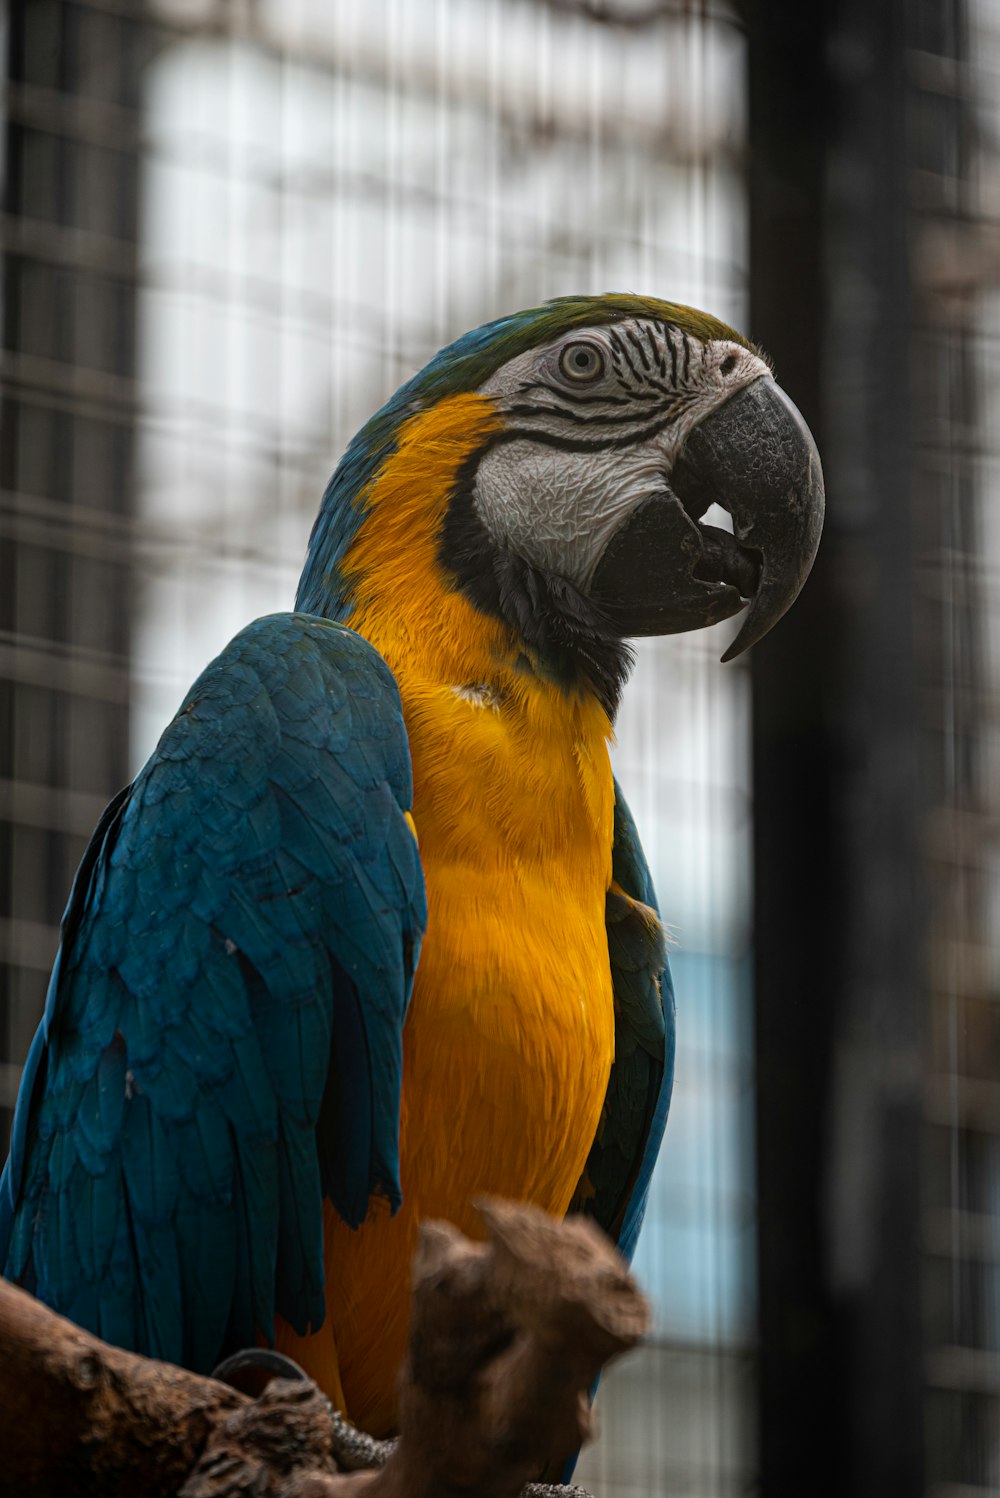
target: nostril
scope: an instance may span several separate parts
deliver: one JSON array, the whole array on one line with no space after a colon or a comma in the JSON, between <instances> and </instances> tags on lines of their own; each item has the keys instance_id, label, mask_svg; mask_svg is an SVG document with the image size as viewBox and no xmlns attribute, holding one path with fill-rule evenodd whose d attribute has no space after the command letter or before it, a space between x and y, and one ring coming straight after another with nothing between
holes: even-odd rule
<instances>
[{"instance_id":1,"label":"nostril","mask_svg":"<svg viewBox=\"0 0 1000 1498\"><path fill-rule=\"evenodd\" d=\"M719 367L721 376L726 377L732 373L738 362L736 354L729 354L724 358Z\"/></svg>"}]
</instances>

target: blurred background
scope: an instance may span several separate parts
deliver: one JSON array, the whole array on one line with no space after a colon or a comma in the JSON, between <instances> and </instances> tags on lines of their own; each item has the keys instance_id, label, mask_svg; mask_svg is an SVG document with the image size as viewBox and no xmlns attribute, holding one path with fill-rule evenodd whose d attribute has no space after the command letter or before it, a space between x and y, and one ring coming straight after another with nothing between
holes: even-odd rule
<instances>
[{"instance_id":1,"label":"blurred background","mask_svg":"<svg viewBox=\"0 0 1000 1498\"><path fill-rule=\"evenodd\" d=\"M942 1498L1000 1493L1000 27L997 0L10 0L2 10L0 121L0 1142L41 1005L71 876L104 801L139 768L193 676L248 618L289 605L325 478L356 427L440 345L476 323L558 294L628 289L705 307L762 342L818 438L827 473L829 520L819 561L795 612L746 660L718 665L734 626L645 644L620 717L616 764L642 831L674 947L679 1029L676 1097L637 1268L656 1305L655 1337L604 1381L601 1440L584 1458L579 1479L609 1498L930 1494Z\"/></svg>"}]
</instances>

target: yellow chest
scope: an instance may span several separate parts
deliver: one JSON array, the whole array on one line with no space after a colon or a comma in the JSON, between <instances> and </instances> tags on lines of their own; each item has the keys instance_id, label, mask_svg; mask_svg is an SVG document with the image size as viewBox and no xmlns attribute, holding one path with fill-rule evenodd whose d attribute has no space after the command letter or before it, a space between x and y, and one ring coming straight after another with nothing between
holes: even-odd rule
<instances>
[{"instance_id":1,"label":"yellow chest","mask_svg":"<svg viewBox=\"0 0 1000 1498\"><path fill-rule=\"evenodd\" d=\"M408 1318L408 1271L420 1220L442 1216L478 1234L472 1200L488 1192L531 1201L553 1212L564 1213L582 1172L597 1128L614 1053L613 999L605 924L605 898L611 877L614 795L607 745L611 724L592 694L566 692L524 661L511 631L477 611L442 575L436 552L441 522L459 465L497 419L489 404L475 395L448 399L405 424L367 499L368 515L343 565L354 586L350 623L382 653L399 683L413 763L414 815L428 895L428 922L405 1031L399 1154L404 1203L396 1218L376 1199L361 1230L351 1231L325 1207L328 1319L316 1336L282 1340L337 1402L374 1433L392 1427L396 1373L404 1352Z\"/></svg>"},{"instance_id":2,"label":"yellow chest","mask_svg":"<svg viewBox=\"0 0 1000 1498\"><path fill-rule=\"evenodd\" d=\"M519 1196L557 1212L565 1211L594 1136L613 1056L613 1005L605 923L605 897L610 874L614 788L599 719L546 688L485 704L450 688L403 686L414 767L414 810L428 893L428 925L406 1028L402 1138L403 1190L417 1197L421 1215L463 1209L469 1196L486 1190Z\"/></svg>"},{"instance_id":3,"label":"yellow chest","mask_svg":"<svg viewBox=\"0 0 1000 1498\"><path fill-rule=\"evenodd\" d=\"M428 894L428 923L406 1029L401 1145L404 1195L419 1195L421 1212L439 1208L439 1181L453 1211L457 1189L508 1189L557 1209L572 1190L596 1127L613 1054L613 1009L604 909L611 873L614 803L606 714L592 693L566 691L523 657L521 644L506 626L473 607L443 574L438 555L440 530L458 470L474 444L489 435L498 418L488 401L468 394L450 398L407 422L367 499L368 515L344 565L355 594L350 622L383 654L399 684L413 764L414 812ZM482 1183L481 1157L496 1153L499 1130L506 1133L495 1185Z\"/></svg>"},{"instance_id":4,"label":"yellow chest","mask_svg":"<svg viewBox=\"0 0 1000 1498\"><path fill-rule=\"evenodd\" d=\"M359 1231L347 1229L327 1203L325 1214L328 1320L316 1338L282 1342L350 1416L377 1435L392 1430L397 1369L404 1355L408 1327L409 1269L420 1221L447 1219L474 1237L482 1233L472 1202L485 1193L530 1201L556 1214L565 1213L585 1165L603 1105L614 1049L613 1001L604 914L613 828L613 786L603 734L594 739L572 712L541 741L529 722L540 704L497 709L476 705L449 689L410 682L400 675L414 766L414 812L428 892L428 923L404 1034L400 1153L403 1206L395 1217L377 1200Z\"/></svg>"}]
</instances>

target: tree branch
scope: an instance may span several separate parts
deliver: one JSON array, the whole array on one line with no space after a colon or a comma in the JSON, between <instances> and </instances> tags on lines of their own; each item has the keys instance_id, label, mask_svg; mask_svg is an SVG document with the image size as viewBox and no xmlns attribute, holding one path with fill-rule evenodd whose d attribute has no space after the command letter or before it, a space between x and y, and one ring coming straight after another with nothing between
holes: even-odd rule
<instances>
[{"instance_id":1,"label":"tree branch","mask_svg":"<svg viewBox=\"0 0 1000 1498\"><path fill-rule=\"evenodd\" d=\"M415 1257L410 1350L400 1379L399 1438L394 1446L372 1441L332 1414L324 1397L310 1381L274 1380L255 1401L217 1381L110 1347L50 1311L22 1291L0 1281L0 1444L9 1488L76 1498L140 1492L154 1498L397 1498L445 1498L459 1488L483 1498L515 1498L525 1482L558 1468L590 1434L589 1391L603 1363L634 1344L648 1328L648 1308L623 1262L597 1229L581 1218L558 1221L524 1205L493 1201L479 1205L490 1240L474 1244L446 1224L425 1224Z\"/></svg>"}]
</instances>

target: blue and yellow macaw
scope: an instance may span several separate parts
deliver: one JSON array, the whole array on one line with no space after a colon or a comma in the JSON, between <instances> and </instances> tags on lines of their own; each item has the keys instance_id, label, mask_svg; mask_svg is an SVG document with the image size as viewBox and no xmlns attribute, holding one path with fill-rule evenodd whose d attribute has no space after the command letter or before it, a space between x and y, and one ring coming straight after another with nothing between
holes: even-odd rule
<instances>
[{"instance_id":1,"label":"blue and yellow macaw","mask_svg":"<svg viewBox=\"0 0 1000 1498\"><path fill-rule=\"evenodd\" d=\"M488 1193L590 1214L631 1254L668 1110L674 1059L674 1003L649 871L607 752L616 706L630 664L627 637L693 629L750 608L729 657L759 638L793 601L817 547L824 491L814 442L758 351L729 327L697 311L642 297L565 298L481 327L442 351L356 435L325 492L293 613L261 618L244 629L196 681L142 772L106 809L75 878L41 1024L26 1063L0 1195L0 1266L51 1306L113 1343L208 1372L226 1352L264 1339L292 1355L360 1426L388 1432L407 1331L409 1263L420 1219L444 1217L477 1234L473 1198ZM715 500L732 513L734 534L698 523Z\"/></svg>"}]
</instances>

